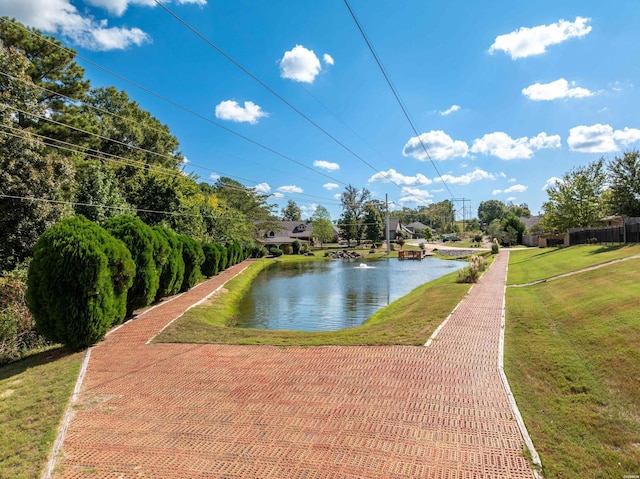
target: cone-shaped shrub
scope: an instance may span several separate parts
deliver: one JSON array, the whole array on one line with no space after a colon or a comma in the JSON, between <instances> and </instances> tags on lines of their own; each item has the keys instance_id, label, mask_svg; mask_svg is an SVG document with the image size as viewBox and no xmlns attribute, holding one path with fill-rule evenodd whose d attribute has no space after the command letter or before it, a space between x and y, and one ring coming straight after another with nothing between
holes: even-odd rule
<instances>
[{"instance_id":1,"label":"cone-shaped shrub","mask_svg":"<svg viewBox=\"0 0 640 479\"><path fill-rule=\"evenodd\" d=\"M220 252L217 247L213 244L205 243L201 245L205 256L205 260L201 267L201 271L205 276L210 277L215 276L218 272L218 266L220 258Z\"/></svg>"},{"instance_id":2,"label":"cone-shaped shrub","mask_svg":"<svg viewBox=\"0 0 640 479\"><path fill-rule=\"evenodd\" d=\"M160 226L154 226L153 229L156 234L165 238L169 247L169 252L165 263L160 274L159 288L156 294L156 301L163 297L175 295L179 292L183 281L185 267L182 255L182 243L174 232L167 228Z\"/></svg>"},{"instance_id":3,"label":"cone-shaped shrub","mask_svg":"<svg viewBox=\"0 0 640 479\"><path fill-rule=\"evenodd\" d=\"M89 346L102 339L111 326L119 323L124 319L126 308L126 295L135 274L135 265L125 245L110 235L101 227L81 216L66 219L54 225L39 238L35 246L33 259L30 265L27 281L27 301L38 330L49 340L61 343L73 349L79 349Z\"/></svg>"},{"instance_id":4,"label":"cone-shaped shrub","mask_svg":"<svg viewBox=\"0 0 640 479\"><path fill-rule=\"evenodd\" d=\"M182 292L186 291L196 285L200 278L201 274L201 266L205 259L204 253L199 243L190 237L184 235L180 235L179 238L182 243L183 249L182 254L185 266L184 278L180 290Z\"/></svg>"},{"instance_id":5,"label":"cone-shaped shrub","mask_svg":"<svg viewBox=\"0 0 640 479\"><path fill-rule=\"evenodd\" d=\"M154 259L154 233L152 229L138 218L126 215L113 218L105 222L103 226L110 234L124 242L130 252L136 267L136 272L133 283L127 295L127 315L131 315L135 309L147 306L154 300L159 284L159 276Z\"/></svg>"},{"instance_id":6,"label":"cone-shaped shrub","mask_svg":"<svg viewBox=\"0 0 640 479\"><path fill-rule=\"evenodd\" d=\"M220 252L221 257L220 255L219 270L220 272L223 271L229 266L228 261L228 252L225 246L221 244L217 244L218 248Z\"/></svg>"}]
</instances>

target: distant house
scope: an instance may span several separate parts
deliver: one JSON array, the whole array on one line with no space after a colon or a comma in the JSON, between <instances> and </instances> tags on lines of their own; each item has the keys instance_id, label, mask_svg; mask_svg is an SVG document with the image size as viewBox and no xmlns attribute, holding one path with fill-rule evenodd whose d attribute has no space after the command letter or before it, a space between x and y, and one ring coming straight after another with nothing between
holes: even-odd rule
<instances>
[{"instance_id":1,"label":"distant house","mask_svg":"<svg viewBox=\"0 0 640 479\"><path fill-rule=\"evenodd\" d=\"M277 221L272 229L262 230L257 240L259 242L269 250L274 247L281 249L286 245L291 245L296 239L302 244L306 244L310 246L314 245L316 240L313 236L313 222L309 220L303 220L299 221ZM335 236L334 241L337 241L338 232L334 225Z\"/></svg>"},{"instance_id":2,"label":"distant house","mask_svg":"<svg viewBox=\"0 0 640 479\"><path fill-rule=\"evenodd\" d=\"M414 232L403 225L399 219L389 218L389 233L390 239L394 239L398 236L402 235L404 237L409 238L413 238Z\"/></svg>"},{"instance_id":3,"label":"distant house","mask_svg":"<svg viewBox=\"0 0 640 479\"><path fill-rule=\"evenodd\" d=\"M527 218L523 217L519 218L519 219L525 226L527 230L530 230L532 226L533 226L541 221L542 217L543 216L533 216L533 215Z\"/></svg>"},{"instance_id":4,"label":"distant house","mask_svg":"<svg viewBox=\"0 0 640 479\"><path fill-rule=\"evenodd\" d=\"M424 238L424 232L428 229L433 232L432 228L420 222L414 222L406 225L406 229L412 232L411 238L414 239Z\"/></svg>"}]
</instances>

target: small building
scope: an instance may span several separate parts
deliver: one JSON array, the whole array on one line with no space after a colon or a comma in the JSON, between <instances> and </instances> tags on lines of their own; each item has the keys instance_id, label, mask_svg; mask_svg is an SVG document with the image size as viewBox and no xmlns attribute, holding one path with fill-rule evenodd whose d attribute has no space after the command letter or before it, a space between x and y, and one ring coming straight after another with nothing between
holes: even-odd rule
<instances>
[{"instance_id":1,"label":"small building","mask_svg":"<svg viewBox=\"0 0 640 479\"><path fill-rule=\"evenodd\" d=\"M406 229L412 232L411 239L419 239L424 238L424 233L426 230L430 230L433 236L434 232L431 227L424 224L420 222L414 222L406 225Z\"/></svg>"},{"instance_id":2,"label":"small building","mask_svg":"<svg viewBox=\"0 0 640 479\"><path fill-rule=\"evenodd\" d=\"M291 246L296 239L302 244L314 246L316 241L313 235L313 222L309 220L303 220L299 221L276 221L272 229L264 230L260 231L257 241L269 250L274 247L281 249L286 246ZM338 235L338 231L334 225L334 241L337 241Z\"/></svg>"}]
</instances>

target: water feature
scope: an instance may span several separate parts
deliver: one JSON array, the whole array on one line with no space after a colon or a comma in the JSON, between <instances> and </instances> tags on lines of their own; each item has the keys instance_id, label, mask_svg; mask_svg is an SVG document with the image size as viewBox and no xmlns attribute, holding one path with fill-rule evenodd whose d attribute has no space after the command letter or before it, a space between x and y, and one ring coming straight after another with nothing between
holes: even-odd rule
<instances>
[{"instance_id":1,"label":"water feature","mask_svg":"<svg viewBox=\"0 0 640 479\"><path fill-rule=\"evenodd\" d=\"M272 330L281 329L313 331L332 331L360 325L380 308L405 295L420 285L466 266L466 262L426 258L421 261L400 261L396 259L385 259L364 261L314 261L299 263L276 263L260 273L241 302L238 326Z\"/></svg>"}]
</instances>

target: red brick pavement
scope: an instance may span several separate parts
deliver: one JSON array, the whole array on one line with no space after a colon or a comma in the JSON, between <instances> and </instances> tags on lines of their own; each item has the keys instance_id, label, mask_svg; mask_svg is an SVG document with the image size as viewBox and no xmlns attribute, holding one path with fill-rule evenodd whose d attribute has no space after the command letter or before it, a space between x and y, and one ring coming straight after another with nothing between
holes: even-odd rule
<instances>
[{"instance_id":1,"label":"red brick pavement","mask_svg":"<svg viewBox=\"0 0 640 479\"><path fill-rule=\"evenodd\" d=\"M507 255L501 255L457 309L429 347L347 347L281 348L260 346L145 344L153 335L188 306L209 293L239 271L239 265L187 293L148 312L121 327L92 349L89 365L56 468L55 478L273 478L278 479L347 478L533 478L533 473L523 454L524 444L507 399L498 370L499 337Z\"/></svg>"}]
</instances>

